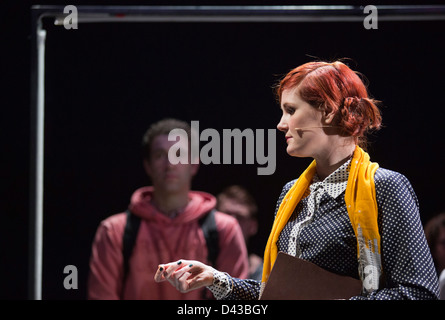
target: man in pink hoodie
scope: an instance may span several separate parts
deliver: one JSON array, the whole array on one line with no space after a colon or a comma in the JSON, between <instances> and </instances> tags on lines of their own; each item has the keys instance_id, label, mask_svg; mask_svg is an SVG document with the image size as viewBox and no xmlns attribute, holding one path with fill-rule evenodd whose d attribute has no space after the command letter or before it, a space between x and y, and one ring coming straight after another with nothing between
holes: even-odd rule
<instances>
[{"instance_id":1,"label":"man in pink hoodie","mask_svg":"<svg viewBox=\"0 0 445 320\"><path fill-rule=\"evenodd\" d=\"M178 141L168 141L168 135L171 130L179 128L187 131L189 144L183 147L190 151L191 128L187 123L173 119L166 119L152 125L145 135L143 141L144 167L154 186L143 187L135 191L131 198L129 209L134 216L140 218L140 225L128 264L128 272L124 273L123 244L123 236L128 216L125 212L113 215L101 222L93 241L88 282L88 299L129 299L133 300L152 299L191 299L196 300L204 298L206 289L183 294L167 283L156 283L153 277L159 263L184 259L210 262L208 258L209 249L200 222L216 205L216 198L208 193L191 190L191 180L198 170L199 164L171 164L168 158L168 152L172 145L178 146L184 139ZM214 216L218 238L218 255L215 261L215 268L226 272L238 278L246 278L248 274L248 264L247 251L242 232L236 219L224 213L216 212Z\"/></svg>"}]
</instances>

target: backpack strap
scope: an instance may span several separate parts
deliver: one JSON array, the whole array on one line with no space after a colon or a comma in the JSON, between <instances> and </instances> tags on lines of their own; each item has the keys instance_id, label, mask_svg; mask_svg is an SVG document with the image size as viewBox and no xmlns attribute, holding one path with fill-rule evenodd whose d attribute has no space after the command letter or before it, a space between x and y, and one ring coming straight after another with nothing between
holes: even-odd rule
<instances>
[{"instance_id":1,"label":"backpack strap","mask_svg":"<svg viewBox=\"0 0 445 320\"><path fill-rule=\"evenodd\" d=\"M129 209L126 212L127 217L123 237L123 268L124 270L123 283L125 283L128 274L129 268L129 262L137 236L140 224L141 218L131 213Z\"/></svg>"},{"instance_id":2,"label":"backpack strap","mask_svg":"<svg viewBox=\"0 0 445 320\"><path fill-rule=\"evenodd\" d=\"M216 225L215 216L216 209L213 209L198 221L199 225L203 231L208 250L208 261L214 266L219 253L219 237ZM123 237L123 254L124 282L125 282L129 269L129 262L137 236L141 220L139 216L133 215L129 209L125 212L127 217Z\"/></svg>"},{"instance_id":3,"label":"backpack strap","mask_svg":"<svg viewBox=\"0 0 445 320\"><path fill-rule=\"evenodd\" d=\"M219 253L219 237L216 225L215 216L216 209L212 209L211 211L199 220L199 224L204 234L206 241L208 252L208 260L214 267Z\"/></svg>"},{"instance_id":4,"label":"backpack strap","mask_svg":"<svg viewBox=\"0 0 445 320\"><path fill-rule=\"evenodd\" d=\"M122 297L124 291L126 280L129 270L129 262L136 240L141 221L140 217L132 214L130 210L126 210L126 223L123 236L123 247L122 251L123 255L123 278ZM199 225L203 231L208 251L208 261L214 266L219 253L219 237L216 225L215 216L216 209L213 209L201 218L198 222ZM206 291L203 291L203 297L207 299L206 294L205 296Z\"/></svg>"}]
</instances>

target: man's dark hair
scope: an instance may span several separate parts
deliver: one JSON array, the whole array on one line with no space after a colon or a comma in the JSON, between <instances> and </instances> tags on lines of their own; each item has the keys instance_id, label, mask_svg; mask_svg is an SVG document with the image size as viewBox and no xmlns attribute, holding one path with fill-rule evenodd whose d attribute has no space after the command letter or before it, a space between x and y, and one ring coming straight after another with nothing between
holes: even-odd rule
<instances>
[{"instance_id":1,"label":"man's dark hair","mask_svg":"<svg viewBox=\"0 0 445 320\"><path fill-rule=\"evenodd\" d=\"M150 158L151 147L154 139L160 135L167 135L174 129L183 129L187 133L189 141L191 137L191 129L190 125L186 122L181 120L171 118L167 118L154 123L150 126L146 132L143 137L142 144L142 155L145 160L149 160Z\"/></svg>"},{"instance_id":2,"label":"man's dark hair","mask_svg":"<svg viewBox=\"0 0 445 320\"><path fill-rule=\"evenodd\" d=\"M256 217L258 209L256 202L252 195L251 195L247 189L239 185L234 185L227 187L220 193L217 196L218 205L226 199L231 199L235 201L248 207L250 213L250 217Z\"/></svg>"}]
</instances>

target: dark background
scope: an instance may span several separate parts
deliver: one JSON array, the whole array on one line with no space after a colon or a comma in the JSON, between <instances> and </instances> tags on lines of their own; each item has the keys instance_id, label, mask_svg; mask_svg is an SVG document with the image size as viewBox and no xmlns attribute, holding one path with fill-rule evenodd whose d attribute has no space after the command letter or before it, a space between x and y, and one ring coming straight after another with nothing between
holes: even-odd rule
<instances>
[{"instance_id":1,"label":"dark background","mask_svg":"<svg viewBox=\"0 0 445 320\"><path fill-rule=\"evenodd\" d=\"M274 99L272 87L279 77L291 69L316 57L329 60L348 57L348 64L368 77L370 94L382 102L384 128L372 136L369 151L371 158L383 167L403 173L411 182L419 198L422 223L443 209L443 146L445 46L444 41L445 21L399 22L379 21L378 30L366 30L361 22L333 23L145 23L79 24L78 30L66 30L45 20L47 33L46 52L46 80L43 299L54 300L84 299L91 242L99 222L107 216L125 210L133 190L149 183L141 165L140 148L141 137L151 123L170 115L187 121L199 120L201 132L204 128L227 129L273 129L279 121L280 111ZM1 228L1 299L27 299L29 237L30 129L30 58L30 3L12 4L5 3L1 13L2 59L2 188L1 203L5 218ZM251 250L261 255L271 226L276 202L283 185L300 174L311 159L291 159L285 152L286 145L282 134L277 132L277 168L272 176L257 176L257 165L202 165L192 188L216 194L229 184L242 184L252 192L259 204L260 231L251 244ZM65 290L63 268L71 263L79 270L79 290Z\"/></svg>"}]
</instances>

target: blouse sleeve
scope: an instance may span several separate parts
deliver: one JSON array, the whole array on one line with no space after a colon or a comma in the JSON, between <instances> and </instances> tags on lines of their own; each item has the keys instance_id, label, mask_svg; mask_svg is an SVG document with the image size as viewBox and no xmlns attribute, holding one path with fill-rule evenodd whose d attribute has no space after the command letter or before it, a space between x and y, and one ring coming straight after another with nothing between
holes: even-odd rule
<instances>
[{"instance_id":1,"label":"blouse sleeve","mask_svg":"<svg viewBox=\"0 0 445 320\"><path fill-rule=\"evenodd\" d=\"M213 285L209 286L208 288L213 294L216 299L221 300L258 300L259 298L261 286L261 282L253 279L240 279L232 277L229 274L220 272L216 270L214 272L214 280ZM295 182L295 180L289 182L283 187L275 208L275 216L283 199L287 192Z\"/></svg>"},{"instance_id":2,"label":"blouse sleeve","mask_svg":"<svg viewBox=\"0 0 445 320\"><path fill-rule=\"evenodd\" d=\"M381 237L383 274L385 283L380 287L384 289L374 291L367 296L354 297L357 299L438 299L438 282L437 277L429 248L427 244L420 219L418 200L410 183L405 176L399 173L383 169L379 169L376 173L375 180L376 194L379 211L379 229Z\"/></svg>"},{"instance_id":3,"label":"blouse sleeve","mask_svg":"<svg viewBox=\"0 0 445 320\"><path fill-rule=\"evenodd\" d=\"M261 283L260 281L249 279L242 279L234 278L227 274L214 270L214 280L213 284L207 288L213 293L214 297L218 300L258 300L260 291Z\"/></svg>"}]
</instances>

